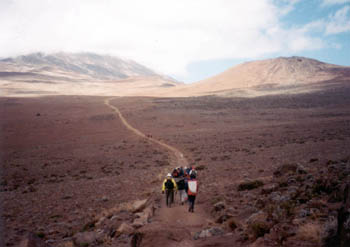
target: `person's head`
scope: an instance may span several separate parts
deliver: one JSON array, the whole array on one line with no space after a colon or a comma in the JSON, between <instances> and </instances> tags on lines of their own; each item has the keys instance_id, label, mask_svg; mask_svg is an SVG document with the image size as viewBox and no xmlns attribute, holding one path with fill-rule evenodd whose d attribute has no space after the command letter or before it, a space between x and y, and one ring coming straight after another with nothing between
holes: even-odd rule
<instances>
[{"instance_id":1,"label":"person's head","mask_svg":"<svg viewBox=\"0 0 350 247\"><path fill-rule=\"evenodd\" d=\"M195 170L195 166L192 166L192 170Z\"/></svg>"},{"instance_id":2,"label":"person's head","mask_svg":"<svg viewBox=\"0 0 350 247\"><path fill-rule=\"evenodd\" d=\"M173 177L172 176L169 172L166 177L169 178Z\"/></svg>"}]
</instances>

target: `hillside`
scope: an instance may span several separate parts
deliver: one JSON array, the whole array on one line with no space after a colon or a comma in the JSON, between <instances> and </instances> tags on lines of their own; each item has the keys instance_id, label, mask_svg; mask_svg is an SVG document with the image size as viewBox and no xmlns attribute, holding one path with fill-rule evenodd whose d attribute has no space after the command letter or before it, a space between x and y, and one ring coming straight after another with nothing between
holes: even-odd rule
<instances>
[{"instance_id":1,"label":"hillside","mask_svg":"<svg viewBox=\"0 0 350 247\"><path fill-rule=\"evenodd\" d=\"M0 59L0 83L1 95L6 96L10 96L19 95L24 96L47 95L117 95L121 96L130 95L148 94L156 89L163 90L170 87L174 87L181 84L168 76L158 74L150 69L134 61L105 55L100 55L92 53L61 53L52 54L34 53L17 57Z\"/></svg>"},{"instance_id":2,"label":"hillside","mask_svg":"<svg viewBox=\"0 0 350 247\"><path fill-rule=\"evenodd\" d=\"M241 88L250 89L256 88L255 89L279 87L295 87L312 86L313 83L317 83L331 81L342 81L350 79L350 67L334 65L303 57L279 57L279 58L256 61L248 62L235 66L213 77L200 81L189 86L184 93L197 94L210 94L222 91Z\"/></svg>"},{"instance_id":3,"label":"hillside","mask_svg":"<svg viewBox=\"0 0 350 247\"><path fill-rule=\"evenodd\" d=\"M31 68L31 72L49 72L55 70L66 72L70 72L89 76L98 79L124 79L133 76L153 76L157 75L156 73L142 65L139 64L131 60L121 59L121 58L91 53L62 53L49 54L39 53L34 53L13 58L8 58L0 60L0 67L5 65L9 66L13 65L22 67Z\"/></svg>"},{"instance_id":4,"label":"hillside","mask_svg":"<svg viewBox=\"0 0 350 247\"><path fill-rule=\"evenodd\" d=\"M252 97L273 94L295 94L304 93L342 86L350 81L350 67L330 64L303 57L282 57L264 60L247 62L233 67L215 76L192 84L184 85L167 76L157 74L148 68L133 61L109 56L104 56L91 53L63 53L49 54L35 53L14 58L8 58L0 60L0 95L9 96L62 95L130 96L177 97L183 97L209 95L219 95L229 97Z\"/></svg>"}]
</instances>

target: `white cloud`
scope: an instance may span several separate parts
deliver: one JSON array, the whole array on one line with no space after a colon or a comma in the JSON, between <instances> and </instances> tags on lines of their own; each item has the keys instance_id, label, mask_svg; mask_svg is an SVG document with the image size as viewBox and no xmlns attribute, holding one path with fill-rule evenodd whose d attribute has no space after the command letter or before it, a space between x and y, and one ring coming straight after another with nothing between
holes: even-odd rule
<instances>
[{"instance_id":1,"label":"white cloud","mask_svg":"<svg viewBox=\"0 0 350 247\"><path fill-rule=\"evenodd\" d=\"M62 0L58 1L50 0L6 0L0 3L0 56L7 56L36 51L92 51L131 58L163 73L182 75L186 74L186 66L194 61L215 59L250 58L257 58L268 54L280 52L290 52L317 49L325 45L322 41L308 34L308 28L283 28L280 18L291 11L299 0L286 1L256 0L215 0L180 0L174 1L166 0L130 1L96 0ZM337 20L342 16L335 14L333 19Z\"/></svg>"},{"instance_id":2,"label":"white cloud","mask_svg":"<svg viewBox=\"0 0 350 247\"><path fill-rule=\"evenodd\" d=\"M329 21L326 25L326 28L325 33L328 35L332 34L336 34L344 32L349 32L350 30L350 6L345 6L339 10L333 15L329 15Z\"/></svg>"},{"instance_id":3,"label":"white cloud","mask_svg":"<svg viewBox=\"0 0 350 247\"><path fill-rule=\"evenodd\" d=\"M350 3L350 0L323 0L322 4L320 5L325 6L327 6L339 4Z\"/></svg>"}]
</instances>

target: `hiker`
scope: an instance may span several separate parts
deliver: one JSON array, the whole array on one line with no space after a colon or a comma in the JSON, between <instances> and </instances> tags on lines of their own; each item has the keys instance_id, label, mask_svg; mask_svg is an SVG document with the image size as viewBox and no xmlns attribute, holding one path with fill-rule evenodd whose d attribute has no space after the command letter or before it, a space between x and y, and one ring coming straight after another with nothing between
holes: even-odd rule
<instances>
[{"instance_id":1,"label":"hiker","mask_svg":"<svg viewBox=\"0 0 350 247\"><path fill-rule=\"evenodd\" d=\"M180 200L180 204L183 205L187 198L187 194L185 190L185 177L183 176L181 176L177 182L177 187L179 194Z\"/></svg>"},{"instance_id":2,"label":"hiker","mask_svg":"<svg viewBox=\"0 0 350 247\"><path fill-rule=\"evenodd\" d=\"M172 173L172 175L174 178L178 178L179 174L178 173L178 169L176 168L175 167Z\"/></svg>"},{"instance_id":3,"label":"hiker","mask_svg":"<svg viewBox=\"0 0 350 247\"><path fill-rule=\"evenodd\" d=\"M180 177L183 177L184 175L184 170L182 166L178 168L178 172Z\"/></svg>"},{"instance_id":4,"label":"hiker","mask_svg":"<svg viewBox=\"0 0 350 247\"><path fill-rule=\"evenodd\" d=\"M191 167L185 167L185 171L187 175L189 175L191 170Z\"/></svg>"},{"instance_id":5,"label":"hiker","mask_svg":"<svg viewBox=\"0 0 350 247\"><path fill-rule=\"evenodd\" d=\"M194 205L196 197L198 190L198 183L196 179L196 176L195 172L192 172L190 176L190 178L187 182L187 190L189 205L189 212L194 212Z\"/></svg>"},{"instance_id":6,"label":"hiker","mask_svg":"<svg viewBox=\"0 0 350 247\"><path fill-rule=\"evenodd\" d=\"M194 167L195 166L193 166L189 173L190 177L193 173L194 177L196 177L197 173Z\"/></svg>"},{"instance_id":7,"label":"hiker","mask_svg":"<svg viewBox=\"0 0 350 247\"><path fill-rule=\"evenodd\" d=\"M165 190L166 194L166 204L169 208L174 201L174 190L176 193L177 187L176 182L175 182L170 173L168 173L167 176L164 181L162 187L162 191L163 195Z\"/></svg>"}]
</instances>

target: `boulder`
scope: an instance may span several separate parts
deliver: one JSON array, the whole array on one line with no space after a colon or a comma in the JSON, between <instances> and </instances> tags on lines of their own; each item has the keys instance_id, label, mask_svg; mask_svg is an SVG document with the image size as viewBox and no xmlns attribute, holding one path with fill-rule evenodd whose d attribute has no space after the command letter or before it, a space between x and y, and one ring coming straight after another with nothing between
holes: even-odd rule
<instances>
[{"instance_id":1,"label":"boulder","mask_svg":"<svg viewBox=\"0 0 350 247\"><path fill-rule=\"evenodd\" d=\"M145 216L141 216L143 217L137 218L133 221L132 226L133 227L137 229L147 224L148 222L147 218Z\"/></svg>"},{"instance_id":2,"label":"boulder","mask_svg":"<svg viewBox=\"0 0 350 247\"><path fill-rule=\"evenodd\" d=\"M213 210L217 212L221 211L222 210L226 208L224 207L226 207L224 202L221 201L216 203L213 205Z\"/></svg>"},{"instance_id":3,"label":"boulder","mask_svg":"<svg viewBox=\"0 0 350 247\"><path fill-rule=\"evenodd\" d=\"M103 224L107 219L107 217L103 217L99 218L95 224L96 227L100 227L102 224L103 226Z\"/></svg>"},{"instance_id":4,"label":"boulder","mask_svg":"<svg viewBox=\"0 0 350 247\"><path fill-rule=\"evenodd\" d=\"M216 219L216 223L222 224L223 223L229 219L233 217L233 215L225 213L226 214L223 214Z\"/></svg>"},{"instance_id":5,"label":"boulder","mask_svg":"<svg viewBox=\"0 0 350 247\"><path fill-rule=\"evenodd\" d=\"M155 207L151 206L147 208L143 211L144 213L147 217L147 219L149 219L154 216L154 208Z\"/></svg>"},{"instance_id":6,"label":"boulder","mask_svg":"<svg viewBox=\"0 0 350 247\"><path fill-rule=\"evenodd\" d=\"M277 189L277 185L275 184L267 184L269 185L264 185L264 186L261 190L261 194L264 195L266 195L271 193Z\"/></svg>"},{"instance_id":7,"label":"boulder","mask_svg":"<svg viewBox=\"0 0 350 247\"><path fill-rule=\"evenodd\" d=\"M66 241L61 243L57 246L60 247L74 247L74 245L73 241Z\"/></svg>"},{"instance_id":8,"label":"boulder","mask_svg":"<svg viewBox=\"0 0 350 247\"><path fill-rule=\"evenodd\" d=\"M134 213L142 211L144 209L145 209L147 203L147 199L143 199L145 200L139 200L134 202L131 207L131 211Z\"/></svg>"},{"instance_id":9,"label":"boulder","mask_svg":"<svg viewBox=\"0 0 350 247\"><path fill-rule=\"evenodd\" d=\"M253 214L246 220L246 222L248 226L248 232L253 239L256 239L263 236L267 233L268 233L270 229L273 225L273 222L268 220L268 216L265 212L261 211L258 212Z\"/></svg>"},{"instance_id":10,"label":"boulder","mask_svg":"<svg viewBox=\"0 0 350 247\"><path fill-rule=\"evenodd\" d=\"M134 228L128 224L124 222L125 223L122 223L116 231L115 235L117 236L115 237L119 237L121 235L129 235L133 233L134 232Z\"/></svg>"},{"instance_id":11,"label":"boulder","mask_svg":"<svg viewBox=\"0 0 350 247\"><path fill-rule=\"evenodd\" d=\"M225 233L223 229L218 227L211 227L213 228L205 229L196 233L195 234L193 238L196 240L198 239L207 238L209 237L223 235Z\"/></svg>"},{"instance_id":12,"label":"boulder","mask_svg":"<svg viewBox=\"0 0 350 247\"><path fill-rule=\"evenodd\" d=\"M75 245L79 246L83 246L97 244L103 242L103 233L101 232L89 231L91 232L80 232L76 233L73 237L73 241Z\"/></svg>"},{"instance_id":13,"label":"boulder","mask_svg":"<svg viewBox=\"0 0 350 247\"><path fill-rule=\"evenodd\" d=\"M247 224L249 225L259 222L265 222L267 219L267 214L261 210L256 213L252 214L246 221Z\"/></svg>"}]
</instances>

